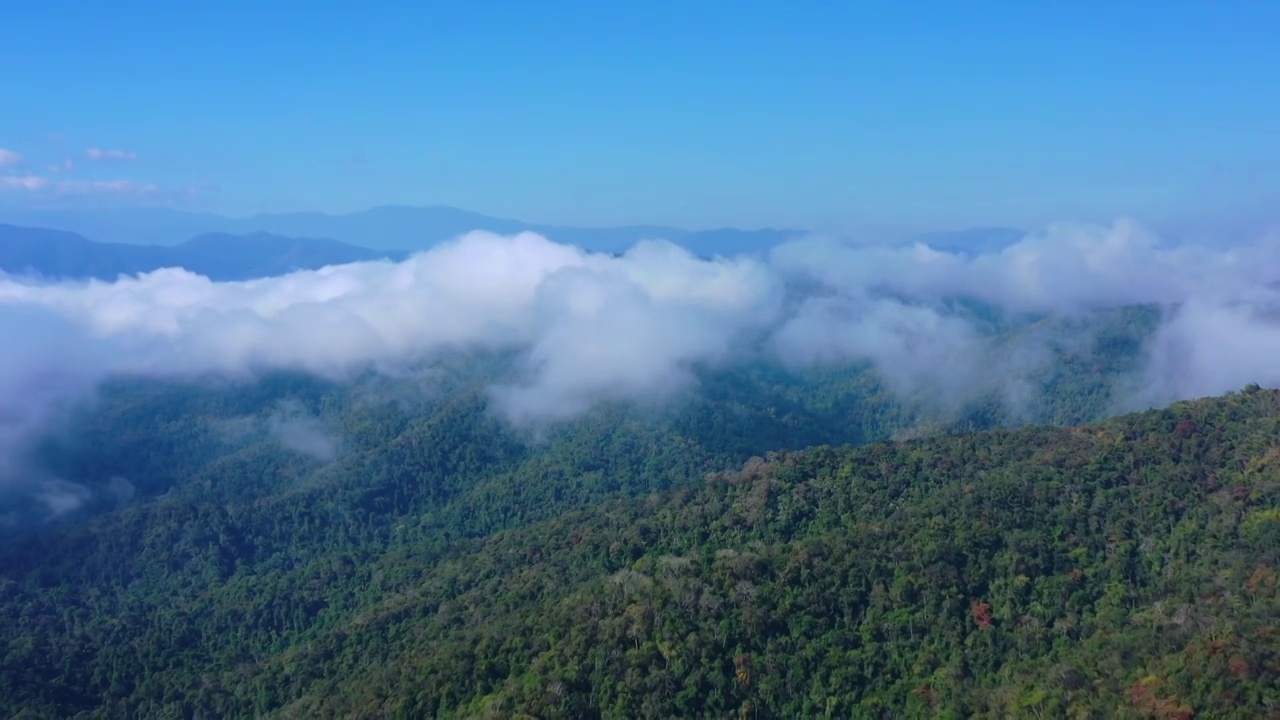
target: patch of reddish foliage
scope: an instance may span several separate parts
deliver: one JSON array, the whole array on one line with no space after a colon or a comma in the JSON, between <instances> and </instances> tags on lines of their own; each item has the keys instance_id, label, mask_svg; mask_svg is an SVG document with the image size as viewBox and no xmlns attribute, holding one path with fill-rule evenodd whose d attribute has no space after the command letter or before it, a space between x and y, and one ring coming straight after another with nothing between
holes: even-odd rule
<instances>
[{"instance_id":1,"label":"patch of reddish foliage","mask_svg":"<svg viewBox=\"0 0 1280 720\"><path fill-rule=\"evenodd\" d=\"M1196 423L1192 420L1188 418L1182 420L1177 424L1175 432L1180 439L1187 439L1194 435L1198 429Z\"/></svg>"},{"instance_id":2,"label":"patch of reddish foliage","mask_svg":"<svg viewBox=\"0 0 1280 720\"><path fill-rule=\"evenodd\" d=\"M989 629L992 625L992 620L991 607L988 603L980 601L975 601L971 606L971 613L974 620L980 629Z\"/></svg>"},{"instance_id":3,"label":"patch of reddish foliage","mask_svg":"<svg viewBox=\"0 0 1280 720\"><path fill-rule=\"evenodd\" d=\"M1249 676L1250 672L1250 667L1248 663L1243 657L1238 656L1234 656L1228 660L1228 669L1235 677L1243 679Z\"/></svg>"},{"instance_id":4,"label":"patch of reddish foliage","mask_svg":"<svg viewBox=\"0 0 1280 720\"><path fill-rule=\"evenodd\" d=\"M1130 690L1130 702L1139 712L1151 718L1157 718L1161 720L1193 720L1195 715L1192 709L1178 702L1178 698L1171 696L1162 697L1156 692L1165 684L1161 680L1154 678L1148 678L1133 685Z\"/></svg>"},{"instance_id":5,"label":"patch of reddish foliage","mask_svg":"<svg viewBox=\"0 0 1280 720\"><path fill-rule=\"evenodd\" d=\"M912 690L913 694L928 703L931 708L937 705L937 697L935 692L929 685L924 685Z\"/></svg>"},{"instance_id":6,"label":"patch of reddish foliage","mask_svg":"<svg viewBox=\"0 0 1280 720\"><path fill-rule=\"evenodd\" d=\"M1265 588L1269 589L1275 587L1277 583L1275 573L1265 566L1259 565L1244 585L1244 589L1251 594L1256 594L1260 589Z\"/></svg>"}]
</instances>

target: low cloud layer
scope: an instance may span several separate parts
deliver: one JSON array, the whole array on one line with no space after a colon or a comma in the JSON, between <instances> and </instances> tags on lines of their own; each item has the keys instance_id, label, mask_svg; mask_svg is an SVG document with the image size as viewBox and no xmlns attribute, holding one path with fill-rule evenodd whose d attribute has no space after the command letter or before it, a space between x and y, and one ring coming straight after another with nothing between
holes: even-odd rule
<instances>
[{"instance_id":1,"label":"low cloud layer","mask_svg":"<svg viewBox=\"0 0 1280 720\"><path fill-rule=\"evenodd\" d=\"M818 238L780 246L767 258L700 259L665 241L641 243L621 257L589 254L530 233L505 238L479 231L404 261L359 263L246 282L216 283L177 268L112 281L37 285L0 277L0 329L10 341L0 360L0 455L6 454L62 403L114 372L181 377L209 373L248 375L268 369L293 369L340 380L370 369L391 371L430 361L433 355L461 350L514 351L520 356L520 376L491 390L495 407L515 423L566 419L609 400L659 400L693 383L692 368L761 359L793 366L872 362L895 388L960 398L978 388L1023 396L1017 369L1045 361L1033 343L994 347L984 340L993 318L1074 315L1094 309L1138 303L1163 305L1166 317L1151 343L1149 369L1135 384L1148 405L1229 391L1251 382L1280 385L1280 368L1272 359L1280 348L1280 244L1275 236L1225 249L1166 245L1134 223L1121 221L1109 226L1057 226L1032 235L1000 252L966 255L939 252L924 246L856 246ZM273 430L287 446L322 457L335 452L305 420L292 417ZM957 311L957 300L986 310Z\"/></svg>"}]
</instances>

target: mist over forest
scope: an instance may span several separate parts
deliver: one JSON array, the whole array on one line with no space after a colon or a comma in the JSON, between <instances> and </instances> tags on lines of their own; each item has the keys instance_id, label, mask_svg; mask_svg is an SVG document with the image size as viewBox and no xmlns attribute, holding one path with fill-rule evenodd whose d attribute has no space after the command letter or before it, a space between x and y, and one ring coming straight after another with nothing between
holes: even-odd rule
<instances>
[{"instance_id":1,"label":"mist over forest","mask_svg":"<svg viewBox=\"0 0 1280 720\"><path fill-rule=\"evenodd\" d=\"M528 232L508 237L478 231L403 260L352 263L240 282L215 282L177 267L107 281L41 282L17 278L0 279L0 325L13 342L5 354L0 399L5 485L26 483L36 469L21 461L27 445L65 421L74 408L89 407L102 383L111 378L249 383L266 372L293 371L340 383L371 375L428 386L438 363L447 358L486 356L485 405L518 430L534 430L577 418L604 403L670 404L699 391L699 376L763 365L793 374L864 366L899 399L919 398L941 419L992 398L1024 422L1042 417L1046 377L1063 358L1106 352L1098 340L1140 348L1137 361L1111 381L1102 414L1160 406L1176 400L1219 394L1251 383L1280 384L1280 370L1269 360L1280 345L1276 281L1280 279L1280 246L1272 239L1220 248L1165 244L1134 222L1123 220L1108 226L1052 226L999 250L973 253L937 251L924 244L855 244L814 236L775 247L767 254L701 258L666 240L644 241L620 255L593 254ZM342 440L303 431L298 418L267 423L271 433L330 458ZM55 477L34 483L55 514L73 505L65 490L81 478ZM1113 313L1140 311L1155 320L1117 329Z\"/></svg>"},{"instance_id":2,"label":"mist over forest","mask_svg":"<svg viewBox=\"0 0 1280 720\"><path fill-rule=\"evenodd\" d=\"M710 709L790 717L823 707L1004 712L1124 705L1142 712L1181 712L1191 705L1241 713L1266 706L1273 645L1231 640L1274 631L1264 616L1277 600L1270 568L1277 404L1268 389L1280 386L1280 245L1273 236L1208 245L1166 241L1127 218L1108 225L1056 225L983 245L948 237L877 243L812 234L744 252L703 255L660 237L600 253L535 233L470 232L405 257L340 262L273 275L217 280L178 266L105 277L45 278L28 272L0 276L0 330L12 340L0 357L0 609L11 622L0 676L11 710L90 718L97 713L340 716L368 703L416 715L678 716ZM1226 665L1200 663L1222 688L1213 702L1179 669L1206 634L1236 643ZM1169 532L1223 502L1204 532L1224 553L1172 561ZM1084 561L1087 546L1113 559L1121 536L1162 551L1166 570ZM1198 587L1205 624L1159 634L1172 602ZM851 642L867 653L862 674L837 681L828 653ZM537 617L555 627L549 646L498 640L533 637ZM1050 593L1035 601L1005 588L1005 574ZM784 608L762 598L819 592L840 607L810 598ZM59 609L63 592L91 598L76 618ZM829 651L786 670L787 647ZM829 623L861 612L857 642ZM1154 483L1140 501L1114 495L1133 482ZM1076 529L1047 545L1035 540L1049 525ZM1141 666L1107 664L1116 651L1147 658ZM1243 584L1253 604L1231 606L1229 587ZM935 651L902 647L920 629ZM887 591L913 610L890 618ZM1049 645L1046 626L1081 644ZM851 528L833 524L830 507L844 506ZM1117 601L1140 609L1126 617L1107 615ZM816 677L820 703L797 688ZM1079 592L1053 595L1060 583L1081 583ZM854 559L894 556L889 566ZM992 499L970 508L970 492ZM948 668L923 679L919 667Z\"/></svg>"},{"instance_id":3,"label":"mist over forest","mask_svg":"<svg viewBox=\"0 0 1280 720\"><path fill-rule=\"evenodd\" d=\"M23 2L5 6L0 79L0 647L0 717L22 720L293 718L740 718L1171 720L1280 718L1280 92L1280 4L1115 4L1083 8L845 3L523 3L207 4Z\"/></svg>"}]
</instances>

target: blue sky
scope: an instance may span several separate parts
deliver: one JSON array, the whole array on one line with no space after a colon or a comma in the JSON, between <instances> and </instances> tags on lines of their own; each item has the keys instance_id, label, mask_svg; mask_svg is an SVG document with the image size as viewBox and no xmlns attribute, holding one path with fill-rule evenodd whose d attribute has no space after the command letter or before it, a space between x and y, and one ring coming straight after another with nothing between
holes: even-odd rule
<instances>
[{"instance_id":1,"label":"blue sky","mask_svg":"<svg viewBox=\"0 0 1280 720\"><path fill-rule=\"evenodd\" d=\"M707 0L627 2L102 2L41 1L6 6L0 56L0 147L22 158L0 156L0 201L7 205L62 203L166 203L236 214L298 210L348 211L380 204L446 204L533 221L590 224L648 222L693 225L793 226L1031 224L1057 219L1260 213L1280 195L1280 3L764 2Z\"/></svg>"}]
</instances>

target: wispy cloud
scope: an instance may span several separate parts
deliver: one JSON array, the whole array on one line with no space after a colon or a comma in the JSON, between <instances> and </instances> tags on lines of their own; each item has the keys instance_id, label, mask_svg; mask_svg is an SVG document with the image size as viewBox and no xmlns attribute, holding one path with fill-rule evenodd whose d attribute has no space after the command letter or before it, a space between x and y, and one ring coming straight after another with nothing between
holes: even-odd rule
<instances>
[{"instance_id":1,"label":"wispy cloud","mask_svg":"<svg viewBox=\"0 0 1280 720\"><path fill-rule=\"evenodd\" d=\"M269 438L287 450L309 456L324 462L332 461L340 452L341 442L323 420L310 412L298 401L291 399L279 401L268 415L251 415L216 422L215 426L224 441L233 446L239 446Z\"/></svg>"},{"instance_id":2,"label":"wispy cloud","mask_svg":"<svg viewBox=\"0 0 1280 720\"><path fill-rule=\"evenodd\" d=\"M0 148L0 168L21 166L24 162L24 156L18 152L3 148Z\"/></svg>"},{"instance_id":3,"label":"wispy cloud","mask_svg":"<svg viewBox=\"0 0 1280 720\"><path fill-rule=\"evenodd\" d=\"M47 137L48 141L52 143L59 144L66 141L66 137L64 134L55 132L53 133L49 133Z\"/></svg>"},{"instance_id":4,"label":"wispy cloud","mask_svg":"<svg viewBox=\"0 0 1280 720\"><path fill-rule=\"evenodd\" d=\"M133 161L138 158L135 152L116 149L103 149L92 147L85 150L85 156L91 160L98 161Z\"/></svg>"},{"instance_id":5,"label":"wispy cloud","mask_svg":"<svg viewBox=\"0 0 1280 720\"><path fill-rule=\"evenodd\" d=\"M125 179L105 180L64 179L60 180L34 175L0 175L0 190L39 192L44 192L62 196L116 196L142 198L157 196L163 193L163 189L157 184L133 181ZM73 167L69 161L61 166L55 165L50 167L50 171L55 173L61 170L69 170ZM190 194L186 188L178 191L182 194Z\"/></svg>"},{"instance_id":6,"label":"wispy cloud","mask_svg":"<svg viewBox=\"0 0 1280 720\"><path fill-rule=\"evenodd\" d=\"M13 190L36 191L42 190L49 186L49 181L42 177L31 175L23 176L0 176L0 190Z\"/></svg>"},{"instance_id":7,"label":"wispy cloud","mask_svg":"<svg viewBox=\"0 0 1280 720\"><path fill-rule=\"evenodd\" d=\"M65 195L115 195L148 196L160 193L160 187L152 183L141 183L129 180L63 180L54 184L54 189L59 193Z\"/></svg>"}]
</instances>

